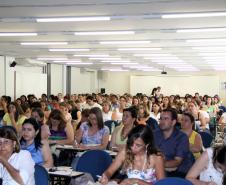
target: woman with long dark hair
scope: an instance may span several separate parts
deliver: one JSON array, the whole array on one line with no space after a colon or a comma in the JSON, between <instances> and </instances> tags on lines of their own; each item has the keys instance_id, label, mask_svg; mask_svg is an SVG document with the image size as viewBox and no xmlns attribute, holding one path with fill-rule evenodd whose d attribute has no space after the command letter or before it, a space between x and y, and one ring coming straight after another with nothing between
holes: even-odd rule
<instances>
[{"instance_id":1,"label":"woman with long dark hair","mask_svg":"<svg viewBox=\"0 0 226 185\"><path fill-rule=\"evenodd\" d=\"M30 118L25 120L22 126L22 137L20 141L21 147L21 149L26 150L30 152L33 159L36 164L42 165L47 168L49 168L53 166L53 161L50 149L47 140L41 140L41 133L40 126L36 120L35 118Z\"/></svg>"},{"instance_id":2,"label":"woman with long dark hair","mask_svg":"<svg viewBox=\"0 0 226 185\"><path fill-rule=\"evenodd\" d=\"M154 184L158 180L164 178L164 162L162 155L158 151L155 146L154 141L153 134L150 128L143 125L138 125L131 130L128 136L127 144L125 149L119 152L116 158L110 166L102 175L100 182L103 184L107 184L114 173L122 166L122 170L126 173L128 178L119 183L123 185L130 184L147 185Z\"/></svg>"},{"instance_id":3,"label":"woman with long dark hair","mask_svg":"<svg viewBox=\"0 0 226 185\"><path fill-rule=\"evenodd\" d=\"M52 144L60 144L62 145L67 144L72 145L74 140L74 135L73 128L70 122L67 122L64 115L60 110L56 109L54 109L50 114L48 120L46 124L48 125L50 130L49 143Z\"/></svg>"},{"instance_id":4,"label":"woman with long dark hair","mask_svg":"<svg viewBox=\"0 0 226 185\"><path fill-rule=\"evenodd\" d=\"M101 108L95 107L93 108L91 108L89 113L88 122L84 122L80 125L79 129L76 133L75 138L75 142L79 144L77 146L81 148L86 150L89 149L99 149L103 150L106 149L109 139L109 131L108 127L104 125Z\"/></svg>"}]
</instances>

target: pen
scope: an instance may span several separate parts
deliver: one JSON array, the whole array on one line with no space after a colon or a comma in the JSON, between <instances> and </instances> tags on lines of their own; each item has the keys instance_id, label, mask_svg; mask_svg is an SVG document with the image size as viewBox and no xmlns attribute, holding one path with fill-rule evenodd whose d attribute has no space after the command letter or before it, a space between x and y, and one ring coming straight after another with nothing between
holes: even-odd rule
<instances>
[{"instance_id":1,"label":"pen","mask_svg":"<svg viewBox=\"0 0 226 185\"><path fill-rule=\"evenodd\" d=\"M95 176L99 179L103 176L98 175Z\"/></svg>"}]
</instances>

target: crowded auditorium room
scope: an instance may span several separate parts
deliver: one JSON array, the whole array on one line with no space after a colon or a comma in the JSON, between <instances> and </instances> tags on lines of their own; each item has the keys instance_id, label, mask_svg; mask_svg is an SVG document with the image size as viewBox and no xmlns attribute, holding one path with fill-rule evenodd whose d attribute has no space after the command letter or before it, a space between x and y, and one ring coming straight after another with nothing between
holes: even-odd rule
<instances>
[{"instance_id":1,"label":"crowded auditorium room","mask_svg":"<svg viewBox=\"0 0 226 185\"><path fill-rule=\"evenodd\" d=\"M226 53L226 0L76 0L72 1L66 0L8 0L0 2L0 185L226 185Z\"/></svg>"}]
</instances>

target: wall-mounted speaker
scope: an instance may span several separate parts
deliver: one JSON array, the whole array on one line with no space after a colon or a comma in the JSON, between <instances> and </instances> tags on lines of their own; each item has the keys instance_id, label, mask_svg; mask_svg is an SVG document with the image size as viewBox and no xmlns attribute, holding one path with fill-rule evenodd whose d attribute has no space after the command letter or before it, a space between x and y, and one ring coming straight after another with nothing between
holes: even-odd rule
<instances>
[{"instance_id":1,"label":"wall-mounted speaker","mask_svg":"<svg viewBox=\"0 0 226 185\"><path fill-rule=\"evenodd\" d=\"M100 90L101 94L105 94L105 88L101 88Z\"/></svg>"},{"instance_id":2,"label":"wall-mounted speaker","mask_svg":"<svg viewBox=\"0 0 226 185\"><path fill-rule=\"evenodd\" d=\"M14 60L10 65L10 67L15 67L17 64Z\"/></svg>"}]
</instances>

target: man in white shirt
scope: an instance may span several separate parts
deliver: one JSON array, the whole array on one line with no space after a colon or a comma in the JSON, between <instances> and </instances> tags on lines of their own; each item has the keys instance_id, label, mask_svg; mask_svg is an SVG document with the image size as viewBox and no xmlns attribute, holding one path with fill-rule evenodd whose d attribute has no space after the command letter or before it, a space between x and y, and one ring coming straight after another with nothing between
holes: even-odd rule
<instances>
[{"instance_id":1,"label":"man in white shirt","mask_svg":"<svg viewBox=\"0 0 226 185\"><path fill-rule=\"evenodd\" d=\"M86 104L84 105L84 109L90 109L94 107L97 107L101 109L102 111L102 106L97 103L93 101L93 97L91 96L87 96L86 99Z\"/></svg>"}]
</instances>

